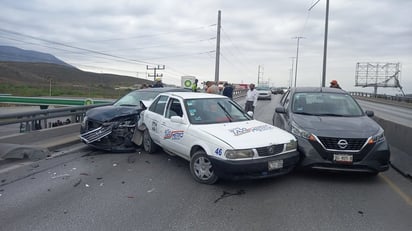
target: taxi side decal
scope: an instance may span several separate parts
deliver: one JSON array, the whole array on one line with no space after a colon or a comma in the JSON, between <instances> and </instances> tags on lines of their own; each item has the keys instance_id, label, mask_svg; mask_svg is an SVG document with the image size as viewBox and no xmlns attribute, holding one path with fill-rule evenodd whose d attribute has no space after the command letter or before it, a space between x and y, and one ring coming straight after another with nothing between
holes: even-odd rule
<instances>
[{"instance_id":1,"label":"taxi side decal","mask_svg":"<svg viewBox=\"0 0 412 231\"><path fill-rule=\"evenodd\" d=\"M252 132L260 132L268 130L274 129L274 127L269 125L262 125L260 126L248 128L243 128L239 127L231 129L228 130L233 133L236 136L238 136Z\"/></svg>"},{"instance_id":2,"label":"taxi side decal","mask_svg":"<svg viewBox=\"0 0 412 231\"><path fill-rule=\"evenodd\" d=\"M166 132L165 133L163 138L165 139L178 140L182 139L184 134L184 131L180 130L172 131L169 129L168 129L164 131Z\"/></svg>"}]
</instances>

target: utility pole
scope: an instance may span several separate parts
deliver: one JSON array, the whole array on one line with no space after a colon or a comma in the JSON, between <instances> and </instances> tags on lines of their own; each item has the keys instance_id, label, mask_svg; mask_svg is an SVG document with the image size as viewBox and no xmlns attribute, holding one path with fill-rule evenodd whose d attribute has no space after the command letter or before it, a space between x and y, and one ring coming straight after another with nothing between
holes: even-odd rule
<instances>
[{"instance_id":1,"label":"utility pole","mask_svg":"<svg viewBox=\"0 0 412 231\"><path fill-rule=\"evenodd\" d=\"M221 21L221 12L219 9L218 13L218 17L217 32L216 49L216 55L215 72L215 81L217 85L219 81L219 72L220 54L220 39Z\"/></svg>"},{"instance_id":2,"label":"utility pole","mask_svg":"<svg viewBox=\"0 0 412 231\"><path fill-rule=\"evenodd\" d=\"M163 74L157 74L156 71L159 70L163 70L165 69L165 65L160 66L159 64L157 67L150 67L147 65L146 69L149 70L153 70L154 72L154 74L153 75L149 74L148 73L148 77L152 77L154 78L154 82L155 81L157 77L163 77Z\"/></svg>"},{"instance_id":3,"label":"utility pole","mask_svg":"<svg viewBox=\"0 0 412 231\"><path fill-rule=\"evenodd\" d=\"M52 96L52 79L53 78L49 77L49 96Z\"/></svg>"},{"instance_id":4,"label":"utility pole","mask_svg":"<svg viewBox=\"0 0 412 231\"><path fill-rule=\"evenodd\" d=\"M292 61L291 69L289 70L291 70L290 73L289 84L289 88L293 87L292 86L293 78L293 73L294 59L297 57L290 57Z\"/></svg>"},{"instance_id":5,"label":"utility pole","mask_svg":"<svg viewBox=\"0 0 412 231\"><path fill-rule=\"evenodd\" d=\"M295 70L295 74L294 87L296 87L297 76L298 68L298 63L299 47L299 43L300 39L304 38L305 37L298 36L293 38L293 39L297 39L297 48L296 57Z\"/></svg>"},{"instance_id":6,"label":"utility pole","mask_svg":"<svg viewBox=\"0 0 412 231\"><path fill-rule=\"evenodd\" d=\"M326 70L327 52L327 45L328 31L328 27L329 9L329 0L326 0L326 8L325 23L324 42L323 62L322 79L322 87L325 87L326 79ZM321 0L319 0L313 4L308 10L309 11Z\"/></svg>"},{"instance_id":7,"label":"utility pole","mask_svg":"<svg viewBox=\"0 0 412 231\"><path fill-rule=\"evenodd\" d=\"M322 87L325 87L326 77L326 69L327 51L327 44L328 30L328 26L329 8L329 0L327 0L326 3L326 8L325 23L325 27L324 42L324 46L323 63L322 81Z\"/></svg>"}]
</instances>

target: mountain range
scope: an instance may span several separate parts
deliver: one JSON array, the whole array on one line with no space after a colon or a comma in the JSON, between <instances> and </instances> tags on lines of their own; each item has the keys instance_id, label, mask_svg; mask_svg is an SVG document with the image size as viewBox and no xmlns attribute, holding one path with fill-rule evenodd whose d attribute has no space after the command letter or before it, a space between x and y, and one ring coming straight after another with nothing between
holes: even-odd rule
<instances>
[{"instance_id":1,"label":"mountain range","mask_svg":"<svg viewBox=\"0 0 412 231\"><path fill-rule=\"evenodd\" d=\"M146 79L127 76L89 72L83 71L71 65L70 65L50 54L7 46L0 46L0 93L7 94L31 96L37 96L42 93L36 93L36 95L30 95L33 90L26 90L30 88L44 89L48 94L48 88L60 89L54 93L61 95L70 95L87 94L92 97L94 92L99 97L116 97L121 93L117 90L120 88L135 88L144 83L151 84L154 82Z\"/></svg>"},{"instance_id":2,"label":"mountain range","mask_svg":"<svg viewBox=\"0 0 412 231\"><path fill-rule=\"evenodd\" d=\"M21 62L42 63L51 63L72 67L72 66L50 54L31 50L26 50L15 47L9 46L1 46L0 44L0 61Z\"/></svg>"}]
</instances>

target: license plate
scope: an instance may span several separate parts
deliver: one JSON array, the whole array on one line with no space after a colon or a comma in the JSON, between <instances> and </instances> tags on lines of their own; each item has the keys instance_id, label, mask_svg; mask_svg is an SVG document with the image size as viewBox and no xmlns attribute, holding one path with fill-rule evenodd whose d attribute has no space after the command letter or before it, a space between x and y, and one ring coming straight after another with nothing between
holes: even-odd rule
<instances>
[{"instance_id":1,"label":"license plate","mask_svg":"<svg viewBox=\"0 0 412 231\"><path fill-rule=\"evenodd\" d=\"M269 161L268 164L268 169L269 171L277 169L279 169L283 168L283 160L272 160L274 161Z\"/></svg>"},{"instance_id":2,"label":"license plate","mask_svg":"<svg viewBox=\"0 0 412 231\"><path fill-rule=\"evenodd\" d=\"M333 160L337 162L346 163L352 163L353 161L353 155L343 154L334 154L333 156Z\"/></svg>"}]
</instances>

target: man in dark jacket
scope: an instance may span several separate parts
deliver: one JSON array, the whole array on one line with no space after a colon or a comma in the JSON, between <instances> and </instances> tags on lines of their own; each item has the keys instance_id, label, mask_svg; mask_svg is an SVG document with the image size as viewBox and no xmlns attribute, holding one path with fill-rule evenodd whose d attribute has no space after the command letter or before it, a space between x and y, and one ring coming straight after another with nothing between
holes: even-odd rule
<instances>
[{"instance_id":1,"label":"man in dark jacket","mask_svg":"<svg viewBox=\"0 0 412 231\"><path fill-rule=\"evenodd\" d=\"M226 82L225 84L224 82L224 88L222 94L222 95L226 96L231 99L233 99L233 87Z\"/></svg>"},{"instance_id":2,"label":"man in dark jacket","mask_svg":"<svg viewBox=\"0 0 412 231\"><path fill-rule=\"evenodd\" d=\"M153 88L163 88L164 87L162 83L161 78L156 78L156 81L154 85L153 84Z\"/></svg>"}]
</instances>

